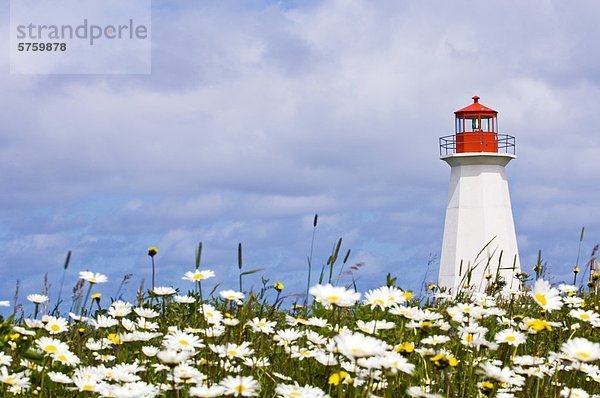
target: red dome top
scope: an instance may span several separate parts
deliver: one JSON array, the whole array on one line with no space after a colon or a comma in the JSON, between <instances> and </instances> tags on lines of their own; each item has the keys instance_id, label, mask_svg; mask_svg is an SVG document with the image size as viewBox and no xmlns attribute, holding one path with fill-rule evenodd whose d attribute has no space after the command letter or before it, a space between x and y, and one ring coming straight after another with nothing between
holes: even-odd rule
<instances>
[{"instance_id":1,"label":"red dome top","mask_svg":"<svg viewBox=\"0 0 600 398\"><path fill-rule=\"evenodd\" d=\"M498 112L481 104L478 102L480 97L475 96L471 98L475 101L468 106L461 109L455 112L456 117L457 116L479 115L484 116L496 116Z\"/></svg>"}]
</instances>

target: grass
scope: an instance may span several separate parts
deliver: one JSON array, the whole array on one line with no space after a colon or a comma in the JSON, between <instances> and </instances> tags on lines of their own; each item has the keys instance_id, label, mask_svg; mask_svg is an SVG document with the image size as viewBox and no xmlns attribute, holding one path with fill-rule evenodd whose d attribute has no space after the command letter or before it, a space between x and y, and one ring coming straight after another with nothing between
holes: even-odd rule
<instances>
[{"instance_id":1,"label":"grass","mask_svg":"<svg viewBox=\"0 0 600 398\"><path fill-rule=\"evenodd\" d=\"M541 260L534 266L537 282L532 287L526 274L518 275L523 283L514 292L504 289L502 280L490 278L485 292L462 291L455 297L431 285L420 298L396 286L396 279L388 275L383 286L358 295L353 284L341 285L333 273L349 275L359 267L349 267L343 271L348 255L336 266L341 240L321 270L318 284L307 286L307 295L286 295L285 281L271 284L265 279L259 289L244 292L243 278L258 271L243 269L242 245L238 246L239 291L225 291L211 285L212 271L201 269L201 244L196 253L196 270L188 272L189 292L161 287L139 291L135 303L103 298L93 292L97 284L105 282L102 274L82 273L68 314L60 313L59 306L37 296L34 313L5 318L0 326L0 385L2 396L75 397L184 397L197 396L332 397L581 397L600 392L598 329L600 325L598 287L600 275L593 268L593 258L588 264L589 285L576 287L579 266L574 271L574 285L550 286L544 279ZM149 251L153 267L157 248Z\"/></svg>"}]
</instances>

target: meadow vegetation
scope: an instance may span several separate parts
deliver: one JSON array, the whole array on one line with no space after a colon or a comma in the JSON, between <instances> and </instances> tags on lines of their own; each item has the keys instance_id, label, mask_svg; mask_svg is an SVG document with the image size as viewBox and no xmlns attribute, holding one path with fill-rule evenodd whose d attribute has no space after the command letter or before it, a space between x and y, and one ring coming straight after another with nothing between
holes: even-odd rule
<instances>
[{"instance_id":1,"label":"meadow vegetation","mask_svg":"<svg viewBox=\"0 0 600 398\"><path fill-rule=\"evenodd\" d=\"M519 286L510 286L490 275L484 292L465 288L453 295L433 285L428 285L420 296L399 287L390 274L381 287L358 293L351 274L359 267L345 267L348 256L337 262L340 241L320 271L307 279L307 293L287 294L284 281L272 283L263 278L260 287L244 289L244 280L258 270L244 270L241 244L238 253L239 278L236 290L225 290L212 283L215 272L201 264L201 244L196 255L195 265L178 276L190 284L187 292L168 286L140 287L135 300L103 297L96 292L97 285L110 282L104 274L82 271L68 311L60 300L51 304L47 292L28 295L32 310L25 312L13 303L14 313L0 325L0 385L2 396L73 397L381 397L600 397L599 284L600 275L593 267L596 248L583 272L575 266L573 284L552 285L546 278L541 262L534 266L535 275L519 274ZM153 275L157 248L149 248ZM577 285L578 274L586 274L584 284Z\"/></svg>"}]
</instances>

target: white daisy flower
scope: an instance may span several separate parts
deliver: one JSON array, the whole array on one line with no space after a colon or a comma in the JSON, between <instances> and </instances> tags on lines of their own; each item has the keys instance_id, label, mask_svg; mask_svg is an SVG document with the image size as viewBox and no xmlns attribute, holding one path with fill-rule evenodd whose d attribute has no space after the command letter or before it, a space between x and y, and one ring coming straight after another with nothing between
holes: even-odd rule
<instances>
[{"instance_id":1,"label":"white daisy flower","mask_svg":"<svg viewBox=\"0 0 600 398\"><path fill-rule=\"evenodd\" d=\"M360 299L361 293L350 290L343 287L333 286L330 284L322 285L318 284L310 288L309 293L314 296L316 301L327 307L334 305L341 307L352 307Z\"/></svg>"},{"instance_id":2,"label":"white daisy flower","mask_svg":"<svg viewBox=\"0 0 600 398\"><path fill-rule=\"evenodd\" d=\"M526 342L526 334L516 331L512 329L506 329L499 332L494 336L494 340L498 343L503 343L517 347L522 344Z\"/></svg>"},{"instance_id":3,"label":"white daisy flower","mask_svg":"<svg viewBox=\"0 0 600 398\"><path fill-rule=\"evenodd\" d=\"M210 398L215 397L220 397L224 394L225 390L222 386L218 385L207 386L203 385L196 385L198 386L191 387L189 391L190 395L196 397Z\"/></svg>"},{"instance_id":4,"label":"white daisy flower","mask_svg":"<svg viewBox=\"0 0 600 398\"><path fill-rule=\"evenodd\" d=\"M193 282L197 282L214 277L215 276L215 272L211 270L200 270L196 269L195 271L191 272L186 272L184 276L185 277L182 277L183 280L187 280Z\"/></svg>"},{"instance_id":5,"label":"white daisy flower","mask_svg":"<svg viewBox=\"0 0 600 398\"><path fill-rule=\"evenodd\" d=\"M151 319L159 316L160 314L156 311L153 309L149 308L135 307L134 311L137 315L144 318Z\"/></svg>"},{"instance_id":6,"label":"white daisy flower","mask_svg":"<svg viewBox=\"0 0 600 398\"><path fill-rule=\"evenodd\" d=\"M27 296L27 300L33 303L37 304L41 304L45 303L49 301L49 297L47 295L39 294L30 294Z\"/></svg>"},{"instance_id":7,"label":"white daisy flower","mask_svg":"<svg viewBox=\"0 0 600 398\"><path fill-rule=\"evenodd\" d=\"M402 290L394 286L384 286L377 289L367 291L365 294L364 304L369 305L371 309L378 307L382 309L386 309L390 307L395 306L402 304L406 302L406 298Z\"/></svg>"},{"instance_id":8,"label":"white daisy flower","mask_svg":"<svg viewBox=\"0 0 600 398\"><path fill-rule=\"evenodd\" d=\"M245 296L244 293L232 290L226 290L218 292L220 293L218 294L223 298L227 300L237 302L235 303L241 304Z\"/></svg>"},{"instance_id":9,"label":"white daisy flower","mask_svg":"<svg viewBox=\"0 0 600 398\"><path fill-rule=\"evenodd\" d=\"M592 310L588 310L586 311L579 309L574 309L569 312L569 316L582 320L591 324L597 324L600 320L600 316Z\"/></svg>"},{"instance_id":10,"label":"white daisy flower","mask_svg":"<svg viewBox=\"0 0 600 398\"><path fill-rule=\"evenodd\" d=\"M79 272L79 278L89 282L89 283L93 284L100 283L104 283L108 281L108 280L107 276L100 273L96 273L88 271L83 271Z\"/></svg>"},{"instance_id":11,"label":"white daisy flower","mask_svg":"<svg viewBox=\"0 0 600 398\"><path fill-rule=\"evenodd\" d=\"M571 388L565 387L561 390L560 395L561 397L570 398L587 398L590 396L585 390L578 388Z\"/></svg>"},{"instance_id":12,"label":"white daisy flower","mask_svg":"<svg viewBox=\"0 0 600 398\"><path fill-rule=\"evenodd\" d=\"M229 376L222 380L220 384L224 390L224 394L228 395L232 395L246 397L258 396L259 384L253 377L249 376Z\"/></svg>"},{"instance_id":13,"label":"white daisy flower","mask_svg":"<svg viewBox=\"0 0 600 398\"><path fill-rule=\"evenodd\" d=\"M66 319L60 317L58 318L51 316L47 316L44 320L46 323L44 328L52 335L62 333L68 330L68 323Z\"/></svg>"},{"instance_id":14,"label":"white daisy flower","mask_svg":"<svg viewBox=\"0 0 600 398\"><path fill-rule=\"evenodd\" d=\"M360 333L351 333L353 334L344 333L336 336L334 338L335 345L339 353L351 359L369 356L382 355L386 352L387 345L384 341L368 336L366 336Z\"/></svg>"},{"instance_id":15,"label":"white daisy flower","mask_svg":"<svg viewBox=\"0 0 600 398\"><path fill-rule=\"evenodd\" d=\"M67 375L63 373L54 371L52 371L47 373L47 375L52 381L56 383L67 384L72 384L72 379Z\"/></svg>"},{"instance_id":16,"label":"white daisy flower","mask_svg":"<svg viewBox=\"0 0 600 398\"><path fill-rule=\"evenodd\" d=\"M559 291L556 289L551 287L550 283L544 280L538 279L535 284L533 290L530 294L538 305L548 312L562 308L563 303L562 303Z\"/></svg>"},{"instance_id":17,"label":"white daisy flower","mask_svg":"<svg viewBox=\"0 0 600 398\"><path fill-rule=\"evenodd\" d=\"M177 292L174 288L170 287L160 286L159 287L155 287L152 291L155 295L160 296L168 296L176 294Z\"/></svg>"},{"instance_id":18,"label":"white daisy flower","mask_svg":"<svg viewBox=\"0 0 600 398\"><path fill-rule=\"evenodd\" d=\"M596 360L600 358L600 343L595 343L588 340L584 338L574 338L562 344L561 351L569 357L575 360L583 362L591 362Z\"/></svg>"}]
</instances>

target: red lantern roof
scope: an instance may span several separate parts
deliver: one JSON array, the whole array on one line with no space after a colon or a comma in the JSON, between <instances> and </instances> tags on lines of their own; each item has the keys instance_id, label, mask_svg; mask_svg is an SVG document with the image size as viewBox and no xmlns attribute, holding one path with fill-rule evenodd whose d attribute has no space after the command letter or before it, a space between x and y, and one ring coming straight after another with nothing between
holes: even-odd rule
<instances>
[{"instance_id":1,"label":"red lantern roof","mask_svg":"<svg viewBox=\"0 0 600 398\"><path fill-rule=\"evenodd\" d=\"M471 98L475 101L468 106L461 109L455 112L455 116L481 115L482 116L496 116L498 112L481 104L478 102L480 97L475 96Z\"/></svg>"}]
</instances>

